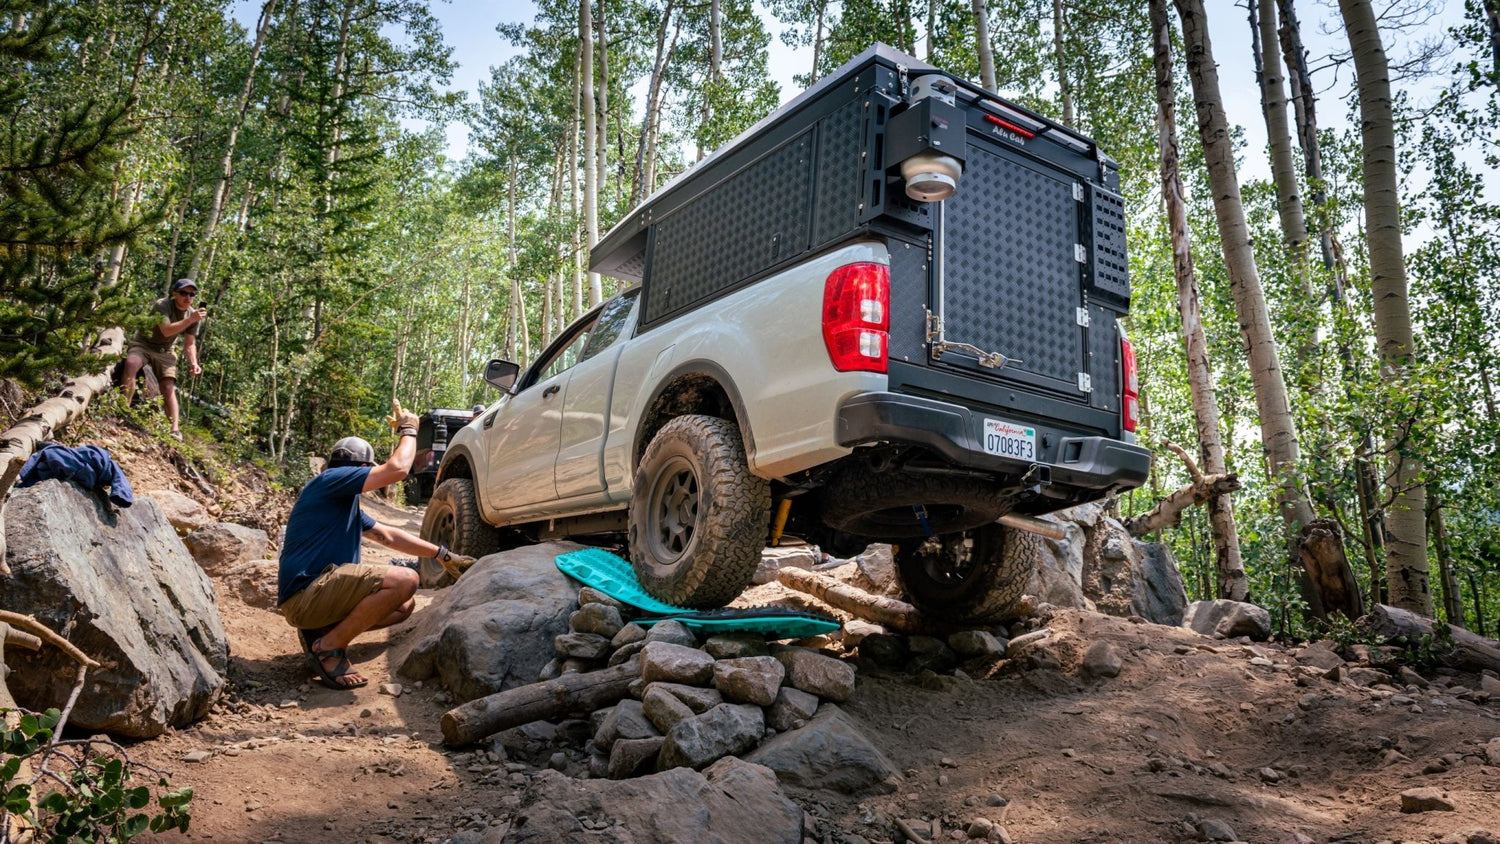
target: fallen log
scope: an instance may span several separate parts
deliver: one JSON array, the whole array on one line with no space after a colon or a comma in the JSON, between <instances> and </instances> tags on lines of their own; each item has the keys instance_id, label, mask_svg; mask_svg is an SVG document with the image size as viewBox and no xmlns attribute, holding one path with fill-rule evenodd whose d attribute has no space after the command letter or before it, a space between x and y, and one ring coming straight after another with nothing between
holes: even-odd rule
<instances>
[{"instance_id":1,"label":"fallen log","mask_svg":"<svg viewBox=\"0 0 1500 844\"><path fill-rule=\"evenodd\" d=\"M904 632L917 632L925 626L916 608L908 603L869 593L821 574L793 568L782 568L777 573L778 581L789 588L812 595L830 605L864 619Z\"/></svg>"},{"instance_id":2,"label":"fallen log","mask_svg":"<svg viewBox=\"0 0 1500 844\"><path fill-rule=\"evenodd\" d=\"M21 470L30 456L58 430L81 417L94 397L108 389L112 384L113 360L123 350L124 332L119 328L112 328L105 331L92 349L94 353L112 361L102 372L76 377L67 382L58 394L28 410L13 426L0 434L0 576L8 576L10 572L4 560L5 553L3 500L17 480Z\"/></svg>"},{"instance_id":3,"label":"fallen log","mask_svg":"<svg viewBox=\"0 0 1500 844\"><path fill-rule=\"evenodd\" d=\"M1190 507L1201 505L1214 496L1228 494L1241 489L1241 483L1235 473L1204 475L1198 480L1171 493L1148 512L1123 520L1123 525L1131 536L1140 538L1165 528L1176 526L1180 520L1182 513Z\"/></svg>"},{"instance_id":4,"label":"fallen log","mask_svg":"<svg viewBox=\"0 0 1500 844\"><path fill-rule=\"evenodd\" d=\"M15 628L24 628L34 634L39 640L58 648L74 661L87 668L97 668L101 664L85 654L69 641L31 616L0 609L0 622Z\"/></svg>"},{"instance_id":5,"label":"fallen log","mask_svg":"<svg viewBox=\"0 0 1500 844\"><path fill-rule=\"evenodd\" d=\"M13 628L4 622L0 622L0 639L6 645L13 645L33 651L41 650L42 642L41 638L21 630ZM0 683L3 683L3 677L0 677ZM0 659L1 664L4 659Z\"/></svg>"},{"instance_id":6,"label":"fallen log","mask_svg":"<svg viewBox=\"0 0 1500 844\"><path fill-rule=\"evenodd\" d=\"M1397 643L1401 640L1411 641L1434 633L1434 621L1407 610L1378 603L1369 613L1359 618L1356 623L1357 628L1387 643ZM1451 636L1452 649L1445 653L1438 653L1438 657L1451 667L1471 671L1486 669L1500 672L1500 643L1453 625L1446 625Z\"/></svg>"},{"instance_id":7,"label":"fallen log","mask_svg":"<svg viewBox=\"0 0 1500 844\"><path fill-rule=\"evenodd\" d=\"M619 665L593 672L565 674L557 678L503 691L474 700L452 709L443 715L440 722L445 744L455 746L470 744L499 731L541 720L554 720L577 714L584 714L616 703L627 696L630 684L641 674L640 658L633 657L628 661Z\"/></svg>"}]
</instances>

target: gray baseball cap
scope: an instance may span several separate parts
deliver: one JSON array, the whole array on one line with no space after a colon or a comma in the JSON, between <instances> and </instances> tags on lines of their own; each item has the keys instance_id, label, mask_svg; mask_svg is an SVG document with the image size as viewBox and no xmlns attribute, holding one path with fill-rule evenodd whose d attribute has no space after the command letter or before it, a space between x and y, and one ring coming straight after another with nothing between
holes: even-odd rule
<instances>
[{"instance_id":1,"label":"gray baseball cap","mask_svg":"<svg viewBox=\"0 0 1500 844\"><path fill-rule=\"evenodd\" d=\"M348 465L359 465L372 466L376 463L373 448L366 440L356 436L348 436L335 443L329 457L329 466Z\"/></svg>"}]
</instances>

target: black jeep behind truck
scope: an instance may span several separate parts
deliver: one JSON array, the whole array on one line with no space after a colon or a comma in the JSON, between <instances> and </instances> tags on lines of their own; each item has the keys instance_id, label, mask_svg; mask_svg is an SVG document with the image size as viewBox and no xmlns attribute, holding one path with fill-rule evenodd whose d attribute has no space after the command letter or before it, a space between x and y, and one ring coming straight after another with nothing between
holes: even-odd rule
<instances>
[{"instance_id":1,"label":"black jeep behind truck","mask_svg":"<svg viewBox=\"0 0 1500 844\"><path fill-rule=\"evenodd\" d=\"M420 415L417 437L417 455L413 467L404 484L405 502L412 507L427 503L435 488L439 465L451 437L474 418L474 411L437 408Z\"/></svg>"},{"instance_id":2,"label":"black jeep behind truck","mask_svg":"<svg viewBox=\"0 0 1500 844\"><path fill-rule=\"evenodd\" d=\"M515 540L608 534L627 536L636 573L651 592L675 604L706 606L728 602L747 585L765 544L791 532L848 556L872 541L891 542L906 592L921 609L957 621L995 620L1012 611L1029 575L1006 560L1001 515L1044 513L1134 488L1148 477L1150 453L1134 443L1136 391L1133 355L1120 324L1130 297L1117 166L1086 137L878 44L649 197L592 250L592 269L638 283L567 329L524 374L492 379L508 395L454 438L423 534L472 542L478 552Z\"/></svg>"}]
</instances>

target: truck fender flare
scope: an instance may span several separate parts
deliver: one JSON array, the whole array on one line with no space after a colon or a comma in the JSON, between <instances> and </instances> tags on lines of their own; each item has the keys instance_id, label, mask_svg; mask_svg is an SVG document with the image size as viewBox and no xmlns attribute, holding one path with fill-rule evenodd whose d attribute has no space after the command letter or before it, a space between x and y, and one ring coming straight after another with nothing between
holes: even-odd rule
<instances>
[{"instance_id":1,"label":"truck fender flare","mask_svg":"<svg viewBox=\"0 0 1500 844\"><path fill-rule=\"evenodd\" d=\"M649 416L669 387L686 378L696 377L710 379L727 397L748 458L753 466L756 452L753 433L748 422L748 415L742 399L733 379L723 367L709 360L698 359L680 363L660 379L643 408L642 423L650 421ZM643 424L638 429L631 456L632 468L638 466L641 457L650 440L647 426ZM654 425L650 430L660 429L660 425Z\"/></svg>"},{"instance_id":2,"label":"truck fender flare","mask_svg":"<svg viewBox=\"0 0 1500 844\"><path fill-rule=\"evenodd\" d=\"M446 450L439 467L436 482L440 483L450 477L474 477L477 473L478 463L467 445L451 446ZM452 467L461 461L468 466L468 472L456 473L451 471ZM480 491L476 486L476 497Z\"/></svg>"}]
</instances>

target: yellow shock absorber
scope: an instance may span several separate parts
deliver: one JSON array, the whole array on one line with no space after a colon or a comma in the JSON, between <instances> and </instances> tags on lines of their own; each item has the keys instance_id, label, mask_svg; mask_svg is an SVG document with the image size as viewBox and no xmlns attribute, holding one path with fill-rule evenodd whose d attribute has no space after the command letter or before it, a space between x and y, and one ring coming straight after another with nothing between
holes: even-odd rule
<instances>
[{"instance_id":1,"label":"yellow shock absorber","mask_svg":"<svg viewBox=\"0 0 1500 844\"><path fill-rule=\"evenodd\" d=\"M783 498L778 503L776 512L773 521L769 546L774 547L779 545L789 514L792 502L790 498Z\"/></svg>"}]
</instances>

